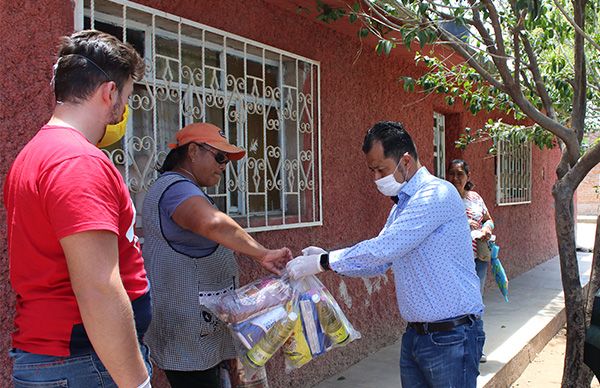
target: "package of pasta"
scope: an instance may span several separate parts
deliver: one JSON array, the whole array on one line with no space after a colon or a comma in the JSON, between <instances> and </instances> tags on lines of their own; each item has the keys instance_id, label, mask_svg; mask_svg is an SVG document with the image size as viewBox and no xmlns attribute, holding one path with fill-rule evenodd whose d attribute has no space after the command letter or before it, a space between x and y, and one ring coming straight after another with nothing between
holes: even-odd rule
<instances>
[{"instance_id":1,"label":"package of pasta","mask_svg":"<svg viewBox=\"0 0 600 388\"><path fill-rule=\"evenodd\" d=\"M329 292L315 276L309 276L296 281L292 281L291 285L297 295L298 306L296 309L300 317L292 334L284 344L282 348L285 358L286 370L289 371L300 367L313 359L334 348L344 346L361 337L360 333L354 328Z\"/></svg>"},{"instance_id":2,"label":"package of pasta","mask_svg":"<svg viewBox=\"0 0 600 388\"><path fill-rule=\"evenodd\" d=\"M230 324L242 322L252 317L266 313L268 310L283 306L291 299L293 293L288 280L286 277L279 277L271 276L256 281L233 291L215 297L208 301L204 301L205 305L217 315L220 320Z\"/></svg>"}]
</instances>

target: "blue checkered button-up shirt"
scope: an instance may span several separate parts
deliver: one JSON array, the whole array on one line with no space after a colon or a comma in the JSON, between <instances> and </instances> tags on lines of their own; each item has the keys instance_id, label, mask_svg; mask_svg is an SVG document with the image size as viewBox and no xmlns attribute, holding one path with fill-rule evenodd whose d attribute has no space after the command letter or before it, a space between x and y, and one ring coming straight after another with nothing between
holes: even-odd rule
<instances>
[{"instance_id":1,"label":"blue checkered button-up shirt","mask_svg":"<svg viewBox=\"0 0 600 388\"><path fill-rule=\"evenodd\" d=\"M482 315L484 308L479 288L479 280L476 274L472 251L470 231L463 203L456 189L448 182L435 177L429 173L425 167L421 167L403 187L398 196L398 202L391 210L385 226L377 237L359 243L351 247L329 252L330 267L335 271L344 275L361 277L380 275L392 266L396 284L397 301L401 315L409 322L429 322L451 318L466 314Z\"/></svg>"}]
</instances>

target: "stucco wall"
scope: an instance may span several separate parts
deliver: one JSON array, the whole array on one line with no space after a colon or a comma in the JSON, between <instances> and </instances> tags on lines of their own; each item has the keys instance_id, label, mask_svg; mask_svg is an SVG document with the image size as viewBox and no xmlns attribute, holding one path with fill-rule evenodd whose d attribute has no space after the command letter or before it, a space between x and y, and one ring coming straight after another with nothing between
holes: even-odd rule
<instances>
[{"instance_id":1,"label":"stucco wall","mask_svg":"<svg viewBox=\"0 0 600 388\"><path fill-rule=\"evenodd\" d=\"M456 130L482 123L486 118L456 113L461 111L460 107L447 108L440 97L427 97L403 92L397 80L400 75L417 75L419 71L413 63L396 54L390 58L378 57L369 46L362 46L354 34L348 35L277 5L260 1L234 2L178 0L141 1L141 3L320 61L321 65L321 103L323 226L283 231L258 233L254 236L268 247L289 246L296 254L306 245L317 245L330 249L344 247L378 234L392 203L377 192L360 149L364 133L375 122L382 119L403 121L415 140L422 162L432 170L433 110L452 115ZM0 28L3 45L8 46L6 37L17 43L5 48L1 59L6 62L3 93L2 119L0 166L2 180L15 154L49 116L52 99L48 85L57 37L72 30L72 4L67 1L36 1L17 6L5 0ZM396 305L392 273L385 277L374 279L352 279L326 274L319 277L333 293L364 338L343 349L337 350L288 375L283 372L283 360L277 356L269 365L271 387L309 386L357 361L381 347L397 340L404 329ZM534 152L534 199L533 204L499 208L494 206L494 190L493 159L484 159L484 144L469 148L463 156L473 164L473 179L495 218L504 260L509 276L513 276L552 256L556 251L550 193L555 161L548 153ZM12 330L13 301L7 279L7 257L5 245L5 215L1 212L0 287L2 298L0 305L0 386L8 386L10 367L5 354L10 345L8 333ZM249 259L241 258L245 281L264 275ZM160 374L154 381L156 386L168 386Z\"/></svg>"},{"instance_id":2,"label":"stucco wall","mask_svg":"<svg viewBox=\"0 0 600 388\"><path fill-rule=\"evenodd\" d=\"M53 98L49 84L55 49L60 36L70 32L73 27L73 9L70 1L46 0L17 2L8 0L0 0L0 67L3 71L0 80L0 182L4 182L7 171L16 155L22 147L50 117L53 104ZM12 386L10 378L11 364L7 354L10 347L10 334L13 330L14 297L8 281L8 263L6 237L6 215L3 205L0 209L0 387Z\"/></svg>"},{"instance_id":3,"label":"stucco wall","mask_svg":"<svg viewBox=\"0 0 600 388\"><path fill-rule=\"evenodd\" d=\"M577 215L586 216L596 216L600 215L600 187L600 164L597 164L586 176L576 191L577 205ZM600 138L600 134L599 133L590 135L589 141L591 145Z\"/></svg>"},{"instance_id":4,"label":"stucco wall","mask_svg":"<svg viewBox=\"0 0 600 388\"><path fill-rule=\"evenodd\" d=\"M485 142L468 146L465 152L454 149L447 157L448 162L453 158L465 159L470 163L471 173L471 180L475 185L474 190L481 194L495 222L497 242L501 248L500 257L510 279L557 254L557 246L554 223L554 208L551 190L556 177L555 169L560 157L559 149L542 151L534 145L532 149L532 200L530 204L502 206L496 204L495 162L493 157L486 153L491 143ZM460 123L447 134L447 141L458 138L458 131L466 127L479 128L485 123L485 118L467 113L460 116ZM487 286L496 287L492 278L488 276ZM502 117L504 122L510 121L506 117Z\"/></svg>"}]
</instances>

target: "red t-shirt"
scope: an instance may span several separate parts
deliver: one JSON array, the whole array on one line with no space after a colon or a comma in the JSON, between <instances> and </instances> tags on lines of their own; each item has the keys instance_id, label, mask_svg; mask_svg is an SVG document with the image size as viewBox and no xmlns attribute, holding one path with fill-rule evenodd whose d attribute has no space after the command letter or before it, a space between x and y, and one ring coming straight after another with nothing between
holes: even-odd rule
<instances>
[{"instance_id":1,"label":"red t-shirt","mask_svg":"<svg viewBox=\"0 0 600 388\"><path fill-rule=\"evenodd\" d=\"M7 212L10 279L17 296L15 323L17 329L13 334L13 347L33 353L60 356L67 356L91 346L85 332L70 281L65 256L58 240L82 231L101 230L113 232L118 235L119 267L122 281L134 308L138 335L142 336L150 320L150 302L148 294L148 283L138 240L134 233L135 209L121 175L105 154L92 144L79 132L72 128L47 125L43 127L18 155L7 176L4 188L4 201Z\"/></svg>"}]
</instances>

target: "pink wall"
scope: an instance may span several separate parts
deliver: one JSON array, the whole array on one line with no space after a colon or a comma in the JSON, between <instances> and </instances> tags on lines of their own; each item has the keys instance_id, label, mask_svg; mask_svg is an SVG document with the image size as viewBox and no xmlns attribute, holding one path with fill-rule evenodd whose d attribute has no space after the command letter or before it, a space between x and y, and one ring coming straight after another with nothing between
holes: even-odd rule
<instances>
[{"instance_id":1,"label":"pink wall","mask_svg":"<svg viewBox=\"0 0 600 388\"><path fill-rule=\"evenodd\" d=\"M419 69L401 52L390 58L378 57L369 46L362 46L354 33L346 34L270 2L236 2L178 0L141 1L141 3L319 61L321 65L321 102L323 226L255 234L256 238L269 247L288 246L296 253L306 245L319 245L327 249L347 246L377 234L392 204L378 193L364 162L361 146L365 131L375 122L383 119L403 121L413 136L423 163L431 170L432 165L433 123L432 112L459 113L459 107L447 108L439 96L422 99L421 95L405 93L397 80L400 75L418 75ZM0 174L3 178L15 154L49 116L52 100L49 84L57 37L72 30L72 6L71 2L46 0L18 6L5 0L0 33L4 46L10 35L12 44L2 51L7 76L2 77L4 98L2 117ZM269 365L271 387L309 386L346 367L381 347L397 340L404 328L397 310L392 273L384 279L372 280L342 278L329 274L322 275L321 279L336 297L357 329L362 332L363 339L327 355L288 375L283 372L283 360L277 356ZM547 152L534 152L534 200L533 204L499 208L494 206L493 159L483 159L485 151L483 146L473 146L463 155L473 164L473 178L497 222L499 240L509 275L514 276L556 254L550 192L556 158ZM0 306L0 386L8 386L10 369L5 353L10 345L8 333L12 327L12 297L7 277L7 255L5 245L5 214L0 212L2 238L0 242L0 291L2 295ZM454 116L455 130L480 123L485 120L466 113ZM246 281L265 274L247 259L241 258ZM155 381L156 386L168 386L160 375ZM540 175L543 167L546 179Z\"/></svg>"},{"instance_id":2,"label":"pink wall","mask_svg":"<svg viewBox=\"0 0 600 388\"><path fill-rule=\"evenodd\" d=\"M46 0L19 2L7 0L0 0L0 67L3 71L0 81L0 182L3 183L9 167L18 152L22 147L50 117L54 99L49 84L51 76L53 57L60 36L73 30L73 13L71 1ZM0 206L0 386L5 387L12 386L10 375L11 363L7 354L11 346L10 334L13 330L14 296L8 281L8 259L6 239L6 215L3 206Z\"/></svg>"},{"instance_id":3,"label":"pink wall","mask_svg":"<svg viewBox=\"0 0 600 388\"><path fill-rule=\"evenodd\" d=\"M576 214L579 216L596 216L600 215L600 188L597 187L600 185L600 164L598 164L592 168L581 183L576 192L577 204L577 210ZM589 134L589 143L592 144L600 139L600 133Z\"/></svg>"},{"instance_id":4,"label":"pink wall","mask_svg":"<svg viewBox=\"0 0 600 388\"><path fill-rule=\"evenodd\" d=\"M487 154L490 142L469 145L465 152L455 149L447 156L447 162L456 157L469 161L471 172L471 180L475 185L474 190L481 194L495 222L497 241L501 248L500 257L509 277L514 277L557 254L557 245L555 236L553 199L551 193L552 186L555 180L555 169L561 156L558 150L542 151L534 145L532 157L532 204L504 206L496 206L496 191L494 158ZM447 133L447 139L457 139L459 131L465 127L480 128L487 119L468 113L460 115L459 123ZM489 275L487 286L492 286L493 280ZM510 121L505 117L504 122Z\"/></svg>"}]
</instances>

